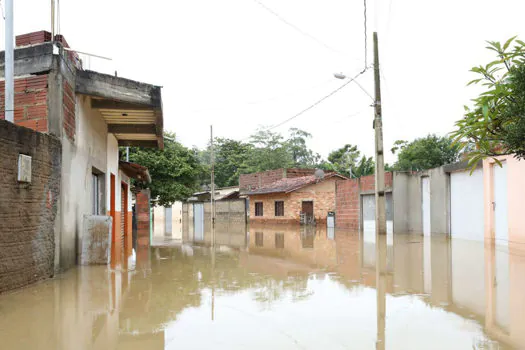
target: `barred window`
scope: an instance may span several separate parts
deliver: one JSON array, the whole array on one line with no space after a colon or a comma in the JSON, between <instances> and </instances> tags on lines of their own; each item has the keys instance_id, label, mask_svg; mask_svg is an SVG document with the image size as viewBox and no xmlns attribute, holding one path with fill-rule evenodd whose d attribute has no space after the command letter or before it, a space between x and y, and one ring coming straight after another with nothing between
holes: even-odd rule
<instances>
[{"instance_id":1,"label":"barred window","mask_svg":"<svg viewBox=\"0 0 525 350\"><path fill-rule=\"evenodd\" d=\"M264 243L264 237L263 232L256 232L255 235L255 243L256 247L263 247Z\"/></svg>"},{"instance_id":2,"label":"barred window","mask_svg":"<svg viewBox=\"0 0 525 350\"><path fill-rule=\"evenodd\" d=\"M284 216L284 201L275 201L275 216Z\"/></svg>"},{"instance_id":3,"label":"barred window","mask_svg":"<svg viewBox=\"0 0 525 350\"><path fill-rule=\"evenodd\" d=\"M255 203L255 216L263 216L263 204L262 202L259 202Z\"/></svg>"},{"instance_id":4,"label":"barred window","mask_svg":"<svg viewBox=\"0 0 525 350\"><path fill-rule=\"evenodd\" d=\"M282 249L284 248L284 233L275 233L275 248Z\"/></svg>"}]
</instances>

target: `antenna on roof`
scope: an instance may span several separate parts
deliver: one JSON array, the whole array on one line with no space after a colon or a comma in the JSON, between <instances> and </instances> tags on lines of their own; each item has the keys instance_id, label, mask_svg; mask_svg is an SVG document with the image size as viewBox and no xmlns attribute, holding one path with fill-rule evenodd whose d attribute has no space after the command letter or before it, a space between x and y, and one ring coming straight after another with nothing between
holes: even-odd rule
<instances>
[{"instance_id":1,"label":"antenna on roof","mask_svg":"<svg viewBox=\"0 0 525 350\"><path fill-rule=\"evenodd\" d=\"M320 181L320 180L324 179L325 175L325 172L321 169L316 169L314 173L316 180L316 181Z\"/></svg>"}]
</instances>

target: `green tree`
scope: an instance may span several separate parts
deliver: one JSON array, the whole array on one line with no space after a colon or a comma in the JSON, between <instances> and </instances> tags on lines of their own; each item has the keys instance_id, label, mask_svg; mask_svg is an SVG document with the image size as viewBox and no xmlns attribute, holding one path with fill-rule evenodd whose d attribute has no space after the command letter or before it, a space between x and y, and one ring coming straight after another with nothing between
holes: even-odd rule
<instances>
[{"instance_id":1,"label":"green tree","mask_svg":"<svg viewBox=\"0 0 525 350\"><path fill-rule=\"evenodd\" d=\"M245 170L248 172L256 172L282 168L290 168L293 164L292 156L286 143L281 135L268 130L260 130L250 137L250 143L252 146L249 151Z\"/></svg>"},{"instance_id":2,"label":"green tree","mask_svg":"<svg viewBox=\"0 0 525 350\"><path fill-rule=\"evenodd\" d=\"M234 186L238 185L239 175L247 171L247 163L251 147L251 145L240 141L222 138L217 138L214 145L215 153L215 182L218 187Z\"/></svg>"},{"instance_id":3,"label":"green tree","mask_svg":"<svg viewBox=\"0 0 525 350\"><path fill-rule=\"evenodd\" d=\"M372 157L367 157L362 155L355 145L347 144L344 146L331 152L328 157L328 162L324 162L320 167L325 170L338 172L346 176L355 177L367 176L374 173L375 169L375 163Z\"/></svg>"},{"instance_id":4,"label":"green tree","mask_svg":"<svg viewBox=\"0 0 525 350\"><path fill-rule=\"evenodd\" d=\"M470 70L477 75L476 79L470 81L468 85L482 85L486 90L473 100L473 107L465 107L465 116L455 124L457 129L451 134L454 140L463 147L467 149L466 156L473 166L482 158L515 153L518 158L525 158L525 43L513 37L506 41L503 45L498 42L488 42L488 49L495 53L496 59L484 66L475 67Z\"/></svg>"},{"instance_id":5,"label":"green tree","mask_svg":"<svg viewBox=\"0 0 525 350\"><path fill-rule=\"evenodd\" d=\"M136 184L137 186L150 188L152 200L157 204L163 206L169 206L175 201L184 200L191 196L199 187L198 181L203 175L204 170L202 165L199 160L196 150L188 149L178 142L169 139L175 139L175 134L166 132L165 134L170 138L165 138L163 150L147 148L130 147L129 158L131 162L135 162L148 168L152 179L151 183L146 185L140 184Z\"/></svg>"},{"instance_id":6,"label":"green tree","mask_svg":"<svg viewBox=\"0 0 525 350\"><path fill-rule=\"evenodd\" d=\"M313 136L311 134L305 131L295 128L289 129L290 135L286 143L287 148L291 155L292 161L294 167L305 168L310 168L314 167L319 163L320 159L320 155L313 152L306 144L307 140Z\"/></svg>"},{"instance_id":7,"label":"green tree","mask_svg":"<svg viewBox=\"0 0 525 350\"><path fill-rule=\"evenodd\" d=\"M411 142L400 140L396 141L391 151L394 154L399 151L397 162L393 165L395 170L408 171L419 171L433 168L458 161L460 158L460 151L461 147L453 142L449 137L441 137L431 134L426 137L417 139Z\"/></svg>"}]
</instances>

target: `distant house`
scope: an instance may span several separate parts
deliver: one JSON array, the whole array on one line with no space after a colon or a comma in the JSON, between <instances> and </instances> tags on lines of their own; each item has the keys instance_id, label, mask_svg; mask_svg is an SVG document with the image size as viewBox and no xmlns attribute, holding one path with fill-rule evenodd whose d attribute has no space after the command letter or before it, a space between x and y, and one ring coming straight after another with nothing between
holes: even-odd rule
<instances>
[{"instance_id":1,"label":"distant house","mask_svg":"<svg viewBox=\"0 0 525 350\"><path fill-rule=\"evenodd\" d=\"M239 199L239 186L230 186L232 187L215 188L215 201L226 200ZM192 197L188 198L188 202L206 202L211 200L211 190L204 190L206 191L197 192L192 195Z\"/></svg>"},{"instance_id":2,"label":"distant house","mask_svg":"<svg viewBox=\"0 0 525 350\"><path fill-rule=\"evenodd\" d=\"M314 220L318 223L326 222L327 218L329 212L335 211L336 197L336 180L346 178L336 173L329 173L321 177L312 175L290 178L284 178L250 191L246 193L249 199L249 213L251 222L294 223L300 223L302 218L306 221Z\"/></svg>"},{"instance_id":3,"label":"distant house","mask_svg":"<svg viewBox=\"0 0 525 350\"><path fill-rule=\"evenodd\" d=\"M263 186L269 185L279 180L286 178L294 178L307 176L314 175L316 169L290 168L282 168L255 173L245 174L241 174L239 178L239 186L240 194L243 195L250 191L255 190Z\"/></svg>"}]
</instances>

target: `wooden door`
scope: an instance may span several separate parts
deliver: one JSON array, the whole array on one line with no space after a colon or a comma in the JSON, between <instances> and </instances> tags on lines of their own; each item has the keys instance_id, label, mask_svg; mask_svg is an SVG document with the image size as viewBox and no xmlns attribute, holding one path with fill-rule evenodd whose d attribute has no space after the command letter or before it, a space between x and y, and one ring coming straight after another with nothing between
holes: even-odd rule
<instances>
[{"instance_id":1,"label":"wooden door","mask_svg":"<svg viewBox=\"0 0 525 350\"><path fill-rule=\"evenodd\" d=\"M127 229L127 210L128 202L127 198L128 190L126 183L122 183L121 186L121 211L120 234L121 246L123 250L123 251L127 253L127 246L126 242L127 234L126 235Z\"/></svg>"}]
</instances>

